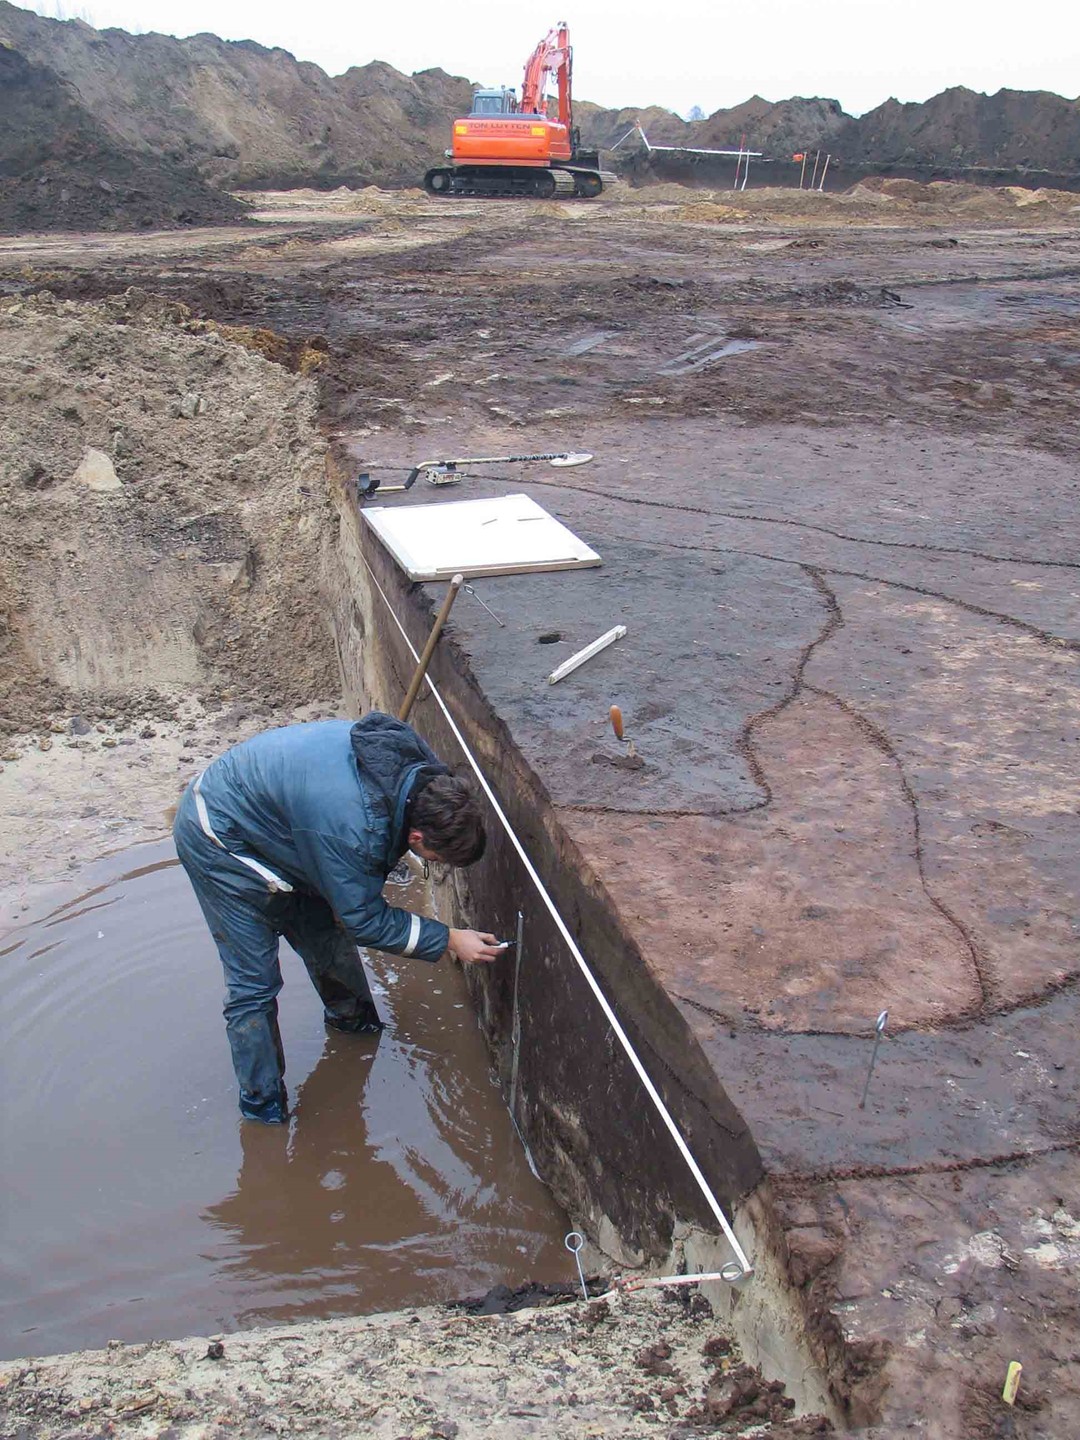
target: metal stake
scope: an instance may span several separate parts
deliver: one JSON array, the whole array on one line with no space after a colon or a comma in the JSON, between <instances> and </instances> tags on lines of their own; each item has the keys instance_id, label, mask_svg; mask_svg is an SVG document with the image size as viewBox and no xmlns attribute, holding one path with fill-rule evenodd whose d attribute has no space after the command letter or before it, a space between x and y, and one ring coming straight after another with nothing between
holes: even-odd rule
<instances>
[{"instance_id":1,"label":"metal stake","mask_svg":"<svg viewBox=\"0 0 1080 1440\"><path fill-rule=\"evenodd\" d=\"M513 1122L517 1127L516 1106L521 1030L518 998L520 969L523 944L523 912L519 910L517 917L517 923L511 1033L512 1053L512 1060L510 1084L509 1109Z\"/></svg>"},{"instance_id":2,"label":"metal stake","mask_svg":"<svg viewBox=\"0 0 1080 1440\"><path fill-rule=\"evenodd\" d=\"M472 584L466 582L462 587L466 594L471 596L484 608L500 627L505 628L505 622L501 620L479 595Z\"/></svg>"},{"instance_id":3,"label":"metal stake","mask_svg":"<svg viewBox=\"0 0 1080 1440\"><path fill-rule=\"evenodd\" d=\"M585 1243L585 1238L580 1232L572 1231L566 1235L564 1242L565 1246L574 1256L584 1299L588 1300L589 1294L580 1257L580 1252Z\"/></svg>"},{"instance_id":4,"label":"metal stake","mask_svg":"<svg viewBox=\"0 0 1080 1440\"><path fill-rule=\"evenodd\" d=\"M884 1010L879 1015L875 1025L875 1037L864 1088L858 1108L864 1109L871 1080L874 1070L879 1047L888 1019L888 1011Z\"/></svg>"}]
</instances>

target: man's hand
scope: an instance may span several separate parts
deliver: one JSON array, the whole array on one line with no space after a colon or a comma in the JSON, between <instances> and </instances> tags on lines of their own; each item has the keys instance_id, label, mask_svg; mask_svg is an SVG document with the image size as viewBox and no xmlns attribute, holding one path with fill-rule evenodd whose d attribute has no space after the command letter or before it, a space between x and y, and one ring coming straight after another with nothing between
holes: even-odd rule
<instances>
[{"instance_id":1,"label":"man's hand","mask_svg":"<svg viewBox=\"0 0 1080 1440\"><path fill-rule=\"evenodd\" d=\"M506 952L499 946L496 935L467 929L463 930L451 929L448 948L462 962L468 964L485 963L495 960Z\"/></svg>"}]
</instances>

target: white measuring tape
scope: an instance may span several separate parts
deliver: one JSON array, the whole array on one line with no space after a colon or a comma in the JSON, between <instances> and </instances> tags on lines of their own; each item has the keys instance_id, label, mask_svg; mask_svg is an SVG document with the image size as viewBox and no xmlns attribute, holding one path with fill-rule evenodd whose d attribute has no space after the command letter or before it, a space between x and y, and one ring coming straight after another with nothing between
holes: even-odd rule
<instances>
[{"instance_id":1,"label":"white measuring tape","mask_svg":"<svg viewBox=\"0 0 1080 1440\"><path fill-rule=\"evenodd\" d=\"M719 1277L731 1284L753 1275L753 1265L737 1238L710 1186L600 987L513 828L459 728L430 676L425 674L424 679L493 809L611 1027L677 1147L736 1257L736 1261L722 1267ZM414 659L419 661L419 655L366 557L361 553L363 563ZM684 1277L684 1283L694 1277Z\"/></svg>"}]
</instances>

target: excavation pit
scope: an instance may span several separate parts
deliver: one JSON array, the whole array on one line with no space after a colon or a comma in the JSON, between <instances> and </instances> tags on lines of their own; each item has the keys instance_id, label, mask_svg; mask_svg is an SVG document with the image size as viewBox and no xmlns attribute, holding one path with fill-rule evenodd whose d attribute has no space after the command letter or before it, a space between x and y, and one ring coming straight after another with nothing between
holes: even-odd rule
<instances>
[{"instance_id":1,"label":"excavation pit","mask_svg":"<svg viewBox=\"0 0 1080 1440\"><path fill-rule=\"evenodd\" d=\"M386 1029L378 1036L346 1036L324 1028L322 1006L299 959L283 941L280 1016L292 1113L287 1127L241 1123L220 1009L221 965L186 877L167 842L121 852L92 867L85 890L10 931L4 941L4 1152L11 1158L2 1248L7 1281L0 1316L0 1355L6 1358L329 1318L463 1299L500 1285L569 1280L573 1272L562 1242L569 1225L530 1166L496 1087L460 970L371 954L368 969ZM393 889L392 903L426 909L422 884Z\"/></svg>"},{"instance_id":2,"label":"excavation pit","mask_svg":"<svg viewBox=\"0 0 1080 1440\"><path fill-rule=\"evenodd\" d=\"M966 223L958 249L937 249L933 231L871 225L840 203L809 246L764 251L714 214L613 210L536 229L536 212L441 210L438 236L407 197L389 201L413 250L388 254L344 229L287 256L204 249L189 273L154 274L174 296L289 332L243 330L242 342L320 370L321 419L347 474L439 454L589 447L588 470L462 477L461 498L524 488L602 553L604 566L576 577L478 581L490 610L459 600L432 672L480 763L756 1262L751 1283L708 1295L763 1368L811 1411L824 1393L839 1424L983 1439L1001 1431L1004 1367L1021 1358L1025 1402L1006 1417L1026 1440L1077 1430L1076 1327L1076 791L1075 388L1067 318L1080 314L1074 221L1006 234ZM206 320L154 314L137 298L81 316L12 279L21 296L10 318L15 400L0 423L36 422L5 496L18 580L41 583L8 612L57 685L134 686L124 657L157 660L205 706L169 720L128 696L113 712L23 686L1 789L9 796L13 846L38 875L160 827L139 790L178 785L246 731L311 715L300 700L396 708L413 665L364 561L418 646L443 594L408 584L362 531L313 434L314 386L259 358L207 343ZM508 936L525 912L515 1087L513 968L503 963L472 988L504 1096L567 1214L620 1266L718 1268L728 1257L514 858L502 844L441 903ZM123 256L95 254L92 274L78 242L20 257L57 266L57 293L106 293L145 280ZM565 329L568 295L588 333L619 320L618 341L523 368L520 334ZM656 378L707 324L767 341L732 363ZM537 637L558 627L570 654L619 620L627 638L556 688ZM120 333L147 341L139 384L149 415L128 414L112 456ZM111 455L120 490L73 487L86 447ZM415 724L449 761L462 761L431 699L421 694ZM642 768L619 767L608 714L619 704ZM865 1109L859 1110L877 1014L891 1013ZM145 268L169 269L173 240L152 242ZM899 287L910 310L867 303L883 286ZM291 406L308 431L265 424ZM82 583L91 571L111 580L105 596ZM78 384L79 419L62 412Z\"/></svg>"}]
</instances>

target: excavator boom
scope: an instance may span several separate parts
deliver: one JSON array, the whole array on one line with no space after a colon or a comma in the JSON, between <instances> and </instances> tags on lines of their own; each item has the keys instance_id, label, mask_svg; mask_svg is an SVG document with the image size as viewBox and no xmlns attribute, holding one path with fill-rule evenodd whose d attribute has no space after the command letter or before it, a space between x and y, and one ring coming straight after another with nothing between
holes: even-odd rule
<instances>
[{"instance_id":1,"label":"excavator boom","mask_svg":"<svg viewBox=\"0 0 1080 1440\"><path fill-rule=\"evenodd\" d=\"M569 130L572 124L571 91L572 52L569 41L569 33L565 22L561 22L538 45L526 63L522 91L521 111L532 114L546 115L545 97L547 77L552 74L556 76L558 99L558 122Z\"/></svg>"}]
</instances>

